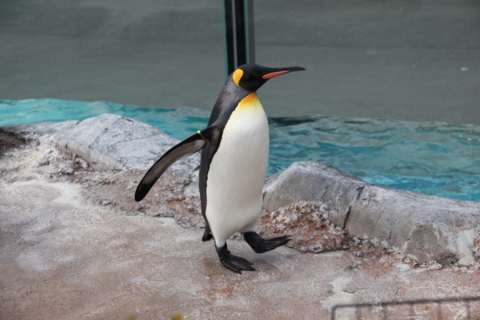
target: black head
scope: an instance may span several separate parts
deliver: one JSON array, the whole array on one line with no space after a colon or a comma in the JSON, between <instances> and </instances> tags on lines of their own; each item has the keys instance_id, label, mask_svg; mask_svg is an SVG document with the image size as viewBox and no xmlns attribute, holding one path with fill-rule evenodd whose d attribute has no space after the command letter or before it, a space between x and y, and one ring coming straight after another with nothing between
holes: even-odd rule
<instances>
[{"instance_id":1,"label":"black head","mask_svg":"<svg viewBox=\"0 0 480 320\"><path fill-rule=\"evenodd\" d=\"M257 90L265 83L270 79L281 75L295 71L300 71L305 69L301 67L271 68L270 68L254 64L246 64L238 67L232 74L232 79L236 85L246 90L253 92Z\"/></svg>"}]
</instances>

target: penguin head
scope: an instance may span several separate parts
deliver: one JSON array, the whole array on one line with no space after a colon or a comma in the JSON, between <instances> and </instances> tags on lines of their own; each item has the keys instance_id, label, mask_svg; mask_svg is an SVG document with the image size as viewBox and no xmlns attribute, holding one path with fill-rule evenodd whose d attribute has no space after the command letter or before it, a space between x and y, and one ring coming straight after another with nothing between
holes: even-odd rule
<instances>
[{"instance_id":1,"label":"penguin head","mask_svg":"<svg viewBox=\"0 0 480 320\"><path fill-rule=\"evenodd\" d=\"M296 66L295 67L275 68L270 68L262 66L255 64L246 64L238 67L232 74L232 79L237 86L248 91L255 92L264 84L270 79L291 72L305 70L304 68Z\"/></svg>"}]
</instances>

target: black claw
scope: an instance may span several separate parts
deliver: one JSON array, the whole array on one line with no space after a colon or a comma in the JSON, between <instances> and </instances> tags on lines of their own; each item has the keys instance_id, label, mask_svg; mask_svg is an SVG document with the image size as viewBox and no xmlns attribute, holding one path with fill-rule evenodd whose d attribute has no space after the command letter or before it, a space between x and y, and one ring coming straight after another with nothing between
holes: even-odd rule
<instances>
[{"instance_id":1,"label":"black claw","mask_svg":"<svg viewBox=\"0 0 480 320\"><path fill-rule=\"evenodd\" d=\"M217 248L217 253L219 257L222 264L229 269L240 274L244 271L256 271L252 266L254 264L245 259L237 256L231 255L227 248L227 244L220 248Z\"/></svg>"},{"instance_id":2,"label":"black claw","mask_svg":"<svg viewBox=\"0 0 480 320\"><path fill-rule=\"evenodd\" d=\"M288 236L282 236L269 239L265 239L263 238L255 232L247 232L243 234L246 241L252 248L256 253L263 253L272 250L289 242L292 239Z\"/></svg>"}]
</instances>

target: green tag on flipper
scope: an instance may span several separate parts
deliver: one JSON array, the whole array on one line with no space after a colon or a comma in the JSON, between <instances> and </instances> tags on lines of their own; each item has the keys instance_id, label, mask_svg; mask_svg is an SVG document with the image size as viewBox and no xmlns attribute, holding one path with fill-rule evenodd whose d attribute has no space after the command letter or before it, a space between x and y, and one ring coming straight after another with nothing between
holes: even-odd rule
<instances>
[{"instance_id":1,"label":"green tag on flipper","mask_svg":"<svg viewBox=\"0 0 480 320\"><path fill-rule=\"evenodd\" d=\"M202 134L200 130L197 131L197 132L202 138L205 142L206 142L209 140L205 138Z\"/></svg>"}]
</instances>

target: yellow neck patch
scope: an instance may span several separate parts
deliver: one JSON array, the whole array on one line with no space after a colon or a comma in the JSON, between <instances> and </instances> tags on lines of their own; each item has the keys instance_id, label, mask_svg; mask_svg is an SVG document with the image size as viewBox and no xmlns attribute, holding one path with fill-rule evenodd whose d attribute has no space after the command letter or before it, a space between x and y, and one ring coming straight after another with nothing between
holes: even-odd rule
<instances>
[{"instance_id":1,"label":"yellow neck patch","mask_svg":"<svg viewBox=\"0 0 480 320\"><path fill-rule=\"evenodd\" d=\"M259 100L255 93L251 93L242 99L238 106L238 108L245 109L251 107L257 106L259 104Z\"/></svg>"},{"instance_id":2,"label":"yellow neck patch","mask_svg":"<svg viewBox=\"0 0 480 320\"><path fill-rule=\"evenodd\" d=\"M235 70L232 76L232 78L235 84L239 87L240 87L239 82L242 77L244 73L243 70L239 69Z\"/></svg>"}]
</instances>

